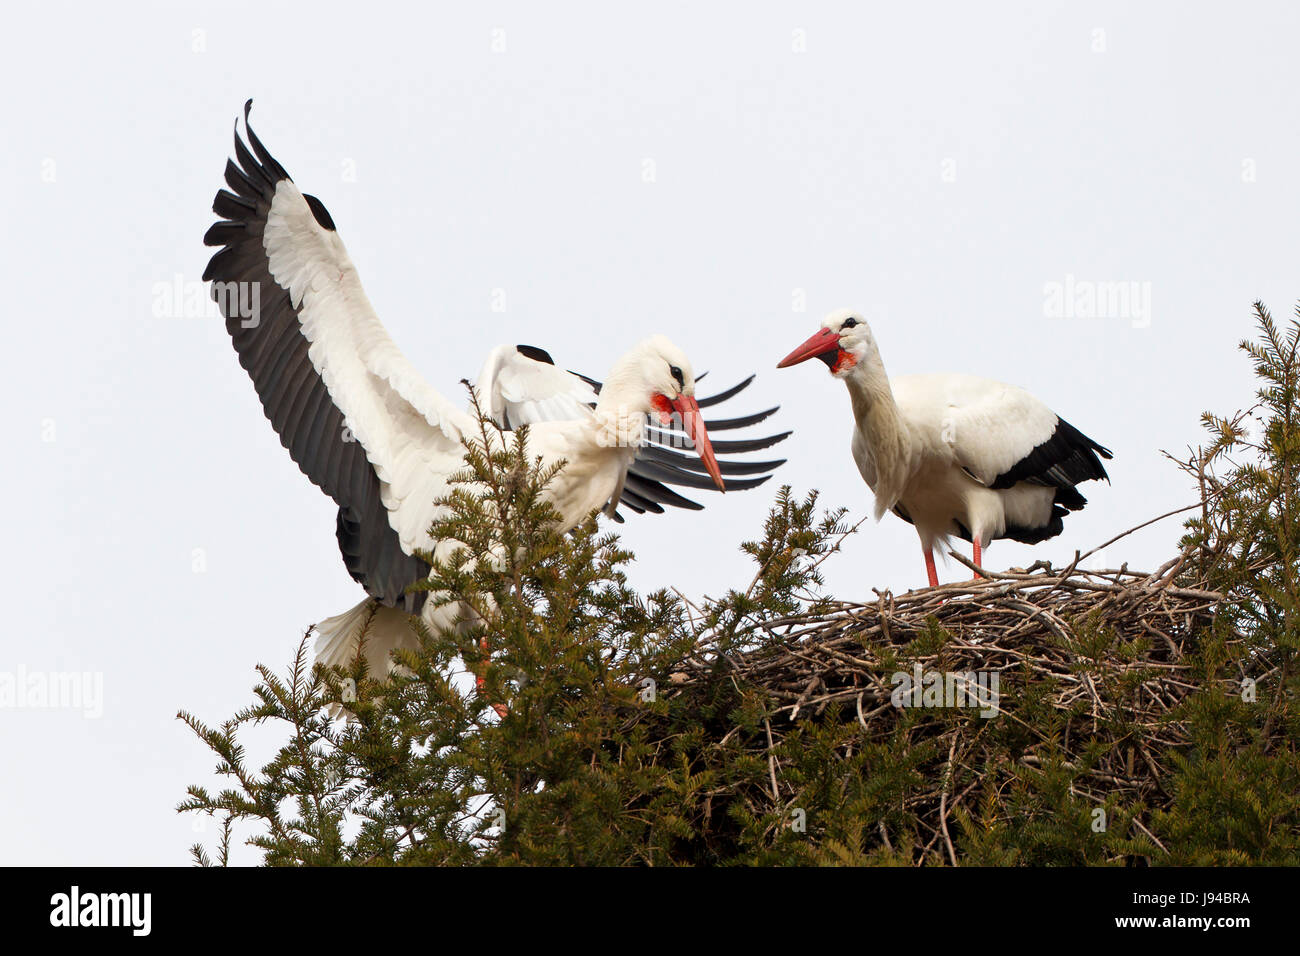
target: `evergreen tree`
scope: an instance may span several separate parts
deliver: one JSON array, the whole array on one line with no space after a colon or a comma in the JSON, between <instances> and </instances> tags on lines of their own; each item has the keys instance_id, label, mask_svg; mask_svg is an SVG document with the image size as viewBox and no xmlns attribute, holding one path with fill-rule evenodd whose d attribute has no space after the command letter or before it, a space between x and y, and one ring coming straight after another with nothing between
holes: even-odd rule
<instances>
[{"instance_id":1,"label":"evergreen tree","mask_svg":"<svg viewBox=\"0 0 1300 956\"><path fill-rule=\"evenodd\" d=\"M216 848L193 847L199 864L229 863L232 840L247 839L270 865L576 864L1152 864L1300 863L1300 762L1297 758L1295 654L1300 593L1300 423L1296 409L1300 321L1282 332L1259 304L1260 341L1243 343L1262 385L1255 407L1231 417L1204 416L1211 442L1181 463L1202 490L1202 509L1188 524L1180 555L1152 576L1121 570L1083 579L1071 568L849 603L824 594L819 570L849 533L844 511L780 490L759 539L741 545L756 567L746 586L700 602L666 588L643 597L627 584L628 553L591 518L568 534L558 533L543 493L555 473L529 456L527 429L502 437L484 420L432 534L463 545L420 584L434 604L468 609L454 627L432 634L413 618L419 649L396 651L392 674L371 674L361 653L345 668L310 667L306 635L286 676L260 666L255 702L216 728L180 714L215 754L225 790L192 787L180 810L211 814L222 827ZM1001 703L989 715L958 707L898 707L890 681L920 665L951 673L996 668L1002 677ZM283 745L265 767L251 769L239 739L244 727L263 722L283 728Z\"/></svg>"}]
</instances>

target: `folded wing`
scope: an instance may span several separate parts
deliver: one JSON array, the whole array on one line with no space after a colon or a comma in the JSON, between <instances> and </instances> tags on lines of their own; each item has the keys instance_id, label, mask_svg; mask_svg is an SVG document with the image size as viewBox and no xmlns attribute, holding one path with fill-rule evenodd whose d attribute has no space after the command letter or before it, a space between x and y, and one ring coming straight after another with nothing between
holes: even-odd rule
<instances>
[{"instance_id":1,"label":"folded wing","mask_svg":"<svg viewBox=\"0 0 1300 956\"><path fill-rule=\"evenodd\" d=\"M1050 408L1022 388L974 376L956 375L903 376L892 380L897 400L908 408L910 414L924 418L929 430L936 431L951 448L958 464L975 480L994 490L1010 489L1021 482L1054 488L1053 528L1059 533L1059 521L1067 512L1081 509L1087 501L1075 486L1087 480L1109 480L1101 459L1111 459L1112 453L1057 416Z\"/></svg>"}]
</instances>

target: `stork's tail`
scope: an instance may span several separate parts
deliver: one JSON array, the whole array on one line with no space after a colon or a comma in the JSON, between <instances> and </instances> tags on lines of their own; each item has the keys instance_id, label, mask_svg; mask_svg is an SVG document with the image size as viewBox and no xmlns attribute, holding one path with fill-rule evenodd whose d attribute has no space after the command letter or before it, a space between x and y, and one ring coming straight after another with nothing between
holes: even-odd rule
<instances>
[{"instance_id":1,"label":"stork's tail","mask_svg":"<svg viewBox=\"0 0 1300 956\"><path fill-rule=\"evenodd\" d=\"M325 619L316 625L317 636L315 650L317 662L327 666L347 667L355 657L358 642L363 634L365 638L365 653L371 676L382 680L389 672L391 659L390 652L397 647L415 647L417 643L416 635L411 626L410 617L405 611L384 606L371 599L366 599L354 607L338 615Z\"/></svg>"}]
</instances>

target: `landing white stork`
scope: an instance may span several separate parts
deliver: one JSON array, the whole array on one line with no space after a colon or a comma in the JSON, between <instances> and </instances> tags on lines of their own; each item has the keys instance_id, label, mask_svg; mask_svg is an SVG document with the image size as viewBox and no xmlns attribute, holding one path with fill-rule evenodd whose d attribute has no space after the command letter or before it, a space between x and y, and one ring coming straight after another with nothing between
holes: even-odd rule
<instances>
[{"instance_id":1,"label":"landing white stork","mask_svg":"<svg viewBox=\"0 0 1300 956\"><path fill-rule=\"evenodd\" d=\"M970 375L930 374L888 378L867 321L850 310L828 314L820 330L778 363L780 369L818 357L847 385L855 418L851 450L863 478L875 494L874 517L878 521L888 509L915 526L922 544L930 587L939 584L932 550L953 535L972 542L974 565L981 566L982 548L1000 537L1033 544L1060 534L1064 517L1087 503L1075 486L1086 479L1109 479L1098 456L1111 459L1110 451L1091 440L1021 388Z\"/></svg>"},{"instance_id":2,"label":"landing white stork","mask_svg":"<svg viewBox=\"0 0 1300 956\"><path fill-rule=\"evenodd\" d=\"M316 198L302 193L247 125L251 99L244 108L248 146L235 129L235 161L229 161L212 209L223 219L208 230L204 244L220 247L205 269L241 364L251 377L266 414L299 469L338 504L337 539L347 569L369 596L351 610L318 624L317 660L339 666L352 659L359 626L368 619L367 657L374 673L386 673L391 648L416 644L408 615L421 613L431 626L445 626L456 613L450 609L436 619L425 592L406 590L431 571L415 554L418 548L442 557L457 543L433 541L428 532L437 512L433 502L449 490L448 478L463 468L462 436L478 432L476 420L427 384L390 338L374 312L325 206ZM661 335L642 341L613 365L604 383L556 368L547 352L527 346L501 346L490 354L479 382L480 401L504 429L530 424L529 453L548 462L568 462L547 491L566 531L597 510L663 511L663 505L697 509L702 506L669 490L668 484L729 490L760 485L781 462L718 461L707 430L752 425L776 410L719 422L704 422L700 409L741 391L752 378L713 398L696 401L693 367L679 348ZM748 452L782 441L786 434L717 444L722 452ZM693 445L699 460L667 448ZM247 315L249 302L258 302L258 315ZM724 479L724 474L756 477Z\"/></svg>"}]
</instances>

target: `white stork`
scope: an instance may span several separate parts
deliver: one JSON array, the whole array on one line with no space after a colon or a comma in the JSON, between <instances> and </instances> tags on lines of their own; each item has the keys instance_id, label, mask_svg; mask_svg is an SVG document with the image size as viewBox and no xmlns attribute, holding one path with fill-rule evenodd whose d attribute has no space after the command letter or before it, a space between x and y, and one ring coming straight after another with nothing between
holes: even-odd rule
<instances>
[{"instance_id":1,"label":"white stork","mask_svg":"<svg viewBox=\"0 0 1300 956\"><path fill-rule=\"evenodd\" d=\"M954 535L972 543L974 564L981 567L982 548L1000 537L1033 544L1060 534L1066 513L1082 509L1087 501L1074 486L1088 479L1109 479L1098 456L1111 459L1110 451L1091 440L1021 388L970 375L930 374L888 378L867 321L848 309L828 314L820 330L778 363L780 369L818 357L847 385L855 418L851 449L860 473L875 495L874 516L877 522L888 509L915 526L921 540L930 587L939 584L932 549Z\"/></svg>"},{"instance_id":2,"label":"white stork","mask_svg":"<svg viewBox=\"0 0 1300 956\"><path fill-rule=\"evenodd\" d=\"M392 647L415 645L408 615L421 613L432 626L445 626L456 612L435 617L425 592L407 590L431 570L415 553L418 548L442 557L457 543L433 541L428 532L437 512L433 502L449 490L448 478L463 468L462 436L477 433L477 421L426 383L381 326L323 203L301 191L247 125L251 99L244 108L248 146L235 129L235 161L229 161L212 209L222 218L205 235L205 245L220 246L203 273L221 307L240 363L249 374L268 418L299 468L338 505L337 538L347 570L368 592L366 601L318 625L317 660L342 665L353 656L359 627L368 620L367 657L374 672L384 674ZM527 346L502 346L491 352L479 382L480 403L504 429L530 424L529 452L547 462L568 462L547 490L565 531L600 509L620 520L615 508L662 513L664 505L697 509L702 506L668 489L669 484L726 490L760 485L782 461L718 461L707 430L746 427L776 411L706 423L699 409L725 400L748 385L749 379L715 397L696 401L693 368L681 350L663 336L649 337L616 362L603 383L556 368L547 352ZM716 444L721 452L748 452L779 442L790 433ZM669 450L671 445L694 447L700 460ZM250 301L259 304L257 316L247 314ZM723 479L723 474L757 477Z\"/></svg>"}]
</instances>

